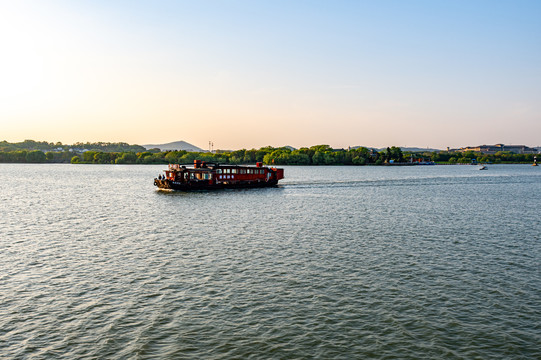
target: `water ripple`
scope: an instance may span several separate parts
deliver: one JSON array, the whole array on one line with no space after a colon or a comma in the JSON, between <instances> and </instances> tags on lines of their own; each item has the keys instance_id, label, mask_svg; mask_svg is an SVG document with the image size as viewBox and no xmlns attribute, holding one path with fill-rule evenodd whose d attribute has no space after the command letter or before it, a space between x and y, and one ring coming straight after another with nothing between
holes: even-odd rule
<instances>
[{"instance_id":1,"label":"water ripple","mask_svg":"<svg viewBox=\"0 0 541 360\"><path fill-rule=\"evenodd\" d=\"M541 358L541 304L540 229L536 194L541 190L541 173L527 166L491 166L488 172L475 172L472 167L287 167L285 181L277 188L188 193L154 191L151 180L162 168L153 166L0 165L0 174L0 247L0 357L8 359L77 358L139 359L156 358L259 359L263 358L388 359Z\"/></svg>"}]
</instances>

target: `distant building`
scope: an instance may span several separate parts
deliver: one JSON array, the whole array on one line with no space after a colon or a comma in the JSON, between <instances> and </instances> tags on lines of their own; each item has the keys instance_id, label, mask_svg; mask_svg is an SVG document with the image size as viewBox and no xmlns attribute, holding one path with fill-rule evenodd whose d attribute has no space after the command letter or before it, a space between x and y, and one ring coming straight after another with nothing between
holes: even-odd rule
<instances>
[{"instance_id":1,"label":"distant building","mask_svg":"<svg viewBox=\"0 0 541 360\"><path fill-rule=\"evenodd\" d=\"M47 152L53 152L55 153L62 152L65 150L61 147L57 147L57 148L52 149Z\"/></svg>"},{"instance_id":2,"label":"distant building","mask_svg":"<svg viewBox=\"0 0 541 360\"><path fill-rule=\"evenodd\" d=\"M497 144L493 145L483 145L472 147L464 147L456 150L462 152L472 151L481 153L486 154L494 154L501 151L509 152L517 154L534 154L538 153L538 150L524 145L512 145Z\"/></svg>"},{"instance_id":3,"label":"distant building","mask_svg":"<svg viewBox=\"0 0 541 360\"><path fill-rule=\"evenodd\" d=\"M79 153L83 153L89 151L88 149L72 148L71 149L70 147L69 152Z\"/></svg>"}]
</instances>

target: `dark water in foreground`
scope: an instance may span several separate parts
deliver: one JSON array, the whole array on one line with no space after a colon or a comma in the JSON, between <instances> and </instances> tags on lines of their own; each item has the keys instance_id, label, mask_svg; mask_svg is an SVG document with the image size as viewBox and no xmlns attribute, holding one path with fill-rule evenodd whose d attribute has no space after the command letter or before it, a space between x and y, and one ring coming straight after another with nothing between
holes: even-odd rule
<instances>
[{"instance_id":1,"label":"dark water in foreground","mask_svg":"<svg viewBox=\"0 0 541 360\"><path fill-rule=\"evenodd\" d=\"M470 166L394 167L286 167L286 178L279 188L189 193L157 193L151 182L163 166L15 165L0 164L0 359L106 358L111 359L226 359L305 359L309 358L336 359L541 359L541 230L540 219L541 169L523 165L493 165L485 172Z\"/></svg>"}]
</instances>

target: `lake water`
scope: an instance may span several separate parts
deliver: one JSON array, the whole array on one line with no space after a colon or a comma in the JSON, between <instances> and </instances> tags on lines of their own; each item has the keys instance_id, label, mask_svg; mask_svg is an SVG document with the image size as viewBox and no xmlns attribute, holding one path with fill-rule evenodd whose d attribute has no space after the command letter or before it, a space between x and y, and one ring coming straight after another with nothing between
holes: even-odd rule
<instances>
[{"instance_id":1,"label":"lake water","mask_svg":"<svg viewBox=\"0 0 541 360\"><path fill-rule=\"evenodd\" d=\"M186 193L157 191L152 180L167 166L57 165L0 164L0 359L312 359L541 359L541 226L540 221L541 168L524 165L490 165L486 172L471 166L363 167L284 167L286 177L278 188Z\"/></svg>"}]
</instances>

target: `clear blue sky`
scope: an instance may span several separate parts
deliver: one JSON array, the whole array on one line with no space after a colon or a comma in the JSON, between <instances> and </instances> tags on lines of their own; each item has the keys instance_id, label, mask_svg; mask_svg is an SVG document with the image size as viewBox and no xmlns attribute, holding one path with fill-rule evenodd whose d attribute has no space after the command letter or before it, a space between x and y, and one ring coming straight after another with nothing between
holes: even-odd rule
<instances>
[{"instance_id":1,"label":"clear blue sky","mask_svg":"<svg viewBox=\"0 0 541 360\"><path fill-rule=\"evenodd\" d=\"M356 146L427 146L440 148L495 143L541 145L541 1L222 1L0 1L0 39L3 49L0 61L0 140L17 141L28 139L69 142L82 141L123 141L142 144L184 140L204 148L211 139L217 148L232 148L291 145L296 147L323 144L339 147Z\"/></svg>"}]
</instances>

